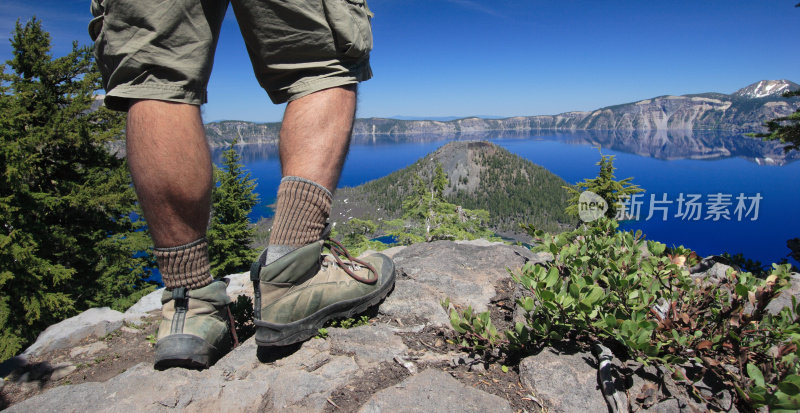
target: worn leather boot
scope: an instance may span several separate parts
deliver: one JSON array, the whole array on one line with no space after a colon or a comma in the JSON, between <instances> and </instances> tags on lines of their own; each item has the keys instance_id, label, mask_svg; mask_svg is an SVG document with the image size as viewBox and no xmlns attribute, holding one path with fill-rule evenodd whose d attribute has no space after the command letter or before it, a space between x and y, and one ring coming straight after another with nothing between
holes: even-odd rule
<instances>
[{"instance_id":1,"label":"worn leather boot","mask_svg":"<svg viewBox=\"0 0 800 413\"><path fill-rule=\"evenodd\" d=\"M298 249L265 266L261 265L266 254L251 267L251 279L254 283L255 307L256 343L260 346L284 346L306 340L318 334L318 330L330 319L351 317L380 302L393 288L395 279L393 262L387 256L377 253L362 259L355 259L336 241L323 239ZM328 248L332 254L323 254L323 248ZM338 257L343 255L347 260Z\"/></svg>"},{"instance_id":2,"label":"worn leather boot","mask_svg":"<svg viewBox=\"0 0 800 413\"><path fill-rule=\"evenodd\" d=\"M207 368L231 349L236 341L235 332L229 306L231 301L226 292L227 283L220 280L198 289L188 290L183 287L163 291L162 300L162 318L158 331L158 340L155 347L155 369L165 369L171 367L180 367L200 369Z\"/></svg>"}]
</instances>

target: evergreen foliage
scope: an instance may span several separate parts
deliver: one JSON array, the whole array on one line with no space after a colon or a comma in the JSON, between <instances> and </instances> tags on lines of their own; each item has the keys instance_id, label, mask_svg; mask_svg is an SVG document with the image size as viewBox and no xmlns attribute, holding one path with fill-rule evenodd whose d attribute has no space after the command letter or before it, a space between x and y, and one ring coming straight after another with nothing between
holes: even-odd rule
<instances>
[{"instance_id":1,"label":"evergreen foliage","mask_svg":"<svg viewBox=\"0 0 800 413\"><path fill-rule=\"evenodd\" d=\"M765 125L768 129L768 133L751 134L750 136L759 137L765 140L777 140L788 145L783 148L787 152L794 150L800 150L800 109L787 116L775 118L765 123ZM786 92L782 95L787 98L800 96L800 90Z\"/></svg>"},{"instance_id":2,"label":"evergreen foliage","mask_svg":"<svg viewBox=\"0 0 800 413\"><path fill-rule=\"evenodd\" d=\"M0 292L0 361L12 357L46 327L90 307L107 306L122 310L153 289L145 283L154 264L148 235L138 217L135 196L125 161L109 153L105 147L122 134L123 116L102 108L91 111L95 91L101 87L90 49L73 43L72 51L64 57L53 58L50 54L50 36L35 18L23 25L17 22L11 41L13 57L3 66L0 83Z\"/></svg>"},{"instance_id":3,"label":"evergreen foliage","mask_svg":"<svg viewBox=\"0 0 800 413\"><path fill-rule=\"evenodd\" d=\"M429 187L417 174L413 176L413 193L403 201L403 219L385 222L390 229L386 233L396 238L399 244L406 245L418 242L429 242L437 240L452 240L485 238L490 239L494 237L494 233L486 228L489 218L489 213L484 210L469 210L446 201L443 194L448 181L440 163L436 162L434 170L434 175Z\"/></svg>"},{"instance_id":4,"label":"evergreen foliage","mask_svg":"<svg viewBox=\"0 0 800 413\"><path fill-rule=\"evenodd\" d=\"M525 159L499 148L493 152L476 152L475 162L480 168L477 187L472 191L468 190L471 177L466 177L464 185L455 185L453 192L445 197L449 202L473 209L484 209L490 212L489 227L499 231L518 231L519 223L528 223L545 230L559 232L575 225L577 220L565 212L569 193L563 188L566 183L559 177L553 174L546 169Z\"/></svg>"},{"instance_id":5,"label":"evergreen foliage","mask_svg":"<svg viewBox=\"0 0 800 413\"><path fill-rule=\"evenodd\" d=\"M418 175L413 175L413 192L402 201L403 218L385 221L379 225L373 221L354 218L339 226L332 236L340 238L342 242L355 257L367 249L379 251L389 247L386 243L370 240L378 234L384 234L393 238L396 245L408 245L421 242L430 242L438 240L471 240L481 238L500 241L488 227L489 213L484 210L470 210L446 201L443 195L449 181L440 163L436 162L434 168L434 175L429 184Z\"/></svg>"},{"instance_id":6,"label":"evergreen foliage","mask_svg":"<svg viewBox=\"0 0 800 413\"><path fill-rule=\"evenodd\" d=\"M240 155L235 151L236 139L223 154L223 169L215 168L214 174L217 182L212 195L212 215L207 235L212 276L219 277L247 270L256 257L258 252L249 247L256 231L249 223L248 216L258 201L258 194L253 192L256 185L255 180L250 178L250 173L244 171L240 162Z\"/></svg>"},{"instance_id":7,"label":"evergreen foliage","mask_svg":"<svg viewBox=\"0 0 800 413\"><path fill-rule=\"evenodd\" d=\"M378 232L378 225L371 220L366 220L354 218L335 228L331 236L335 238L340 238L342 243L353 256L357 256L369 249L375 251L379 251L387 248L388 244L378 241L374 241L370 239Z\"/></svg>"},{"instance_id":8,"label":"evergreen foliage","mask_svg":"<svg viewBox=\"0 0 800 413\"><path fill-rule=\"evenodd\" d=\"M579 201L580 194L584 191L590 191L602 197L608 204L608 208L604 215L608 218L614 219L618 216L618 212L623 201L630 196L645 191L637 185L631 183L633 178L629 177L621 180L616 180L614 173L616 169L613 163L615 157L612 155L601 155L601 159L596 165L600 166L598 176L578 183L573 187L564 187L572 196L569 200L569 205L566 209L566 212L572 215L578 215Z\"/></svg>"}]
</instances>

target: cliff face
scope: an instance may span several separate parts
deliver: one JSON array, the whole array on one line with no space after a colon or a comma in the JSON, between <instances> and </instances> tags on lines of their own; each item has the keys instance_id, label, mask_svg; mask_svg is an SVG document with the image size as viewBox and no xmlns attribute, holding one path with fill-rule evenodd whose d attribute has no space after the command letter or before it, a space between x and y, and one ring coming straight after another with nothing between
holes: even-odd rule
<instances>
[{"instance_id":1,"label":"cliff face","mask_svg":"<svg viewBox=\"0 0 800 413\"><path fill-rule=\"evenodd\" d=\"M664 96L599 109L587 112L569 112L556 115L547 115L490 119L473 117L448 121L420 120L406 120L379 118L357 119L354 126L355 141L425 141L431 138L421 135L459 135L480 138L488 131L508 133L524 133L540 130L605 130L628 131L699 130L721 130L733 132L761 131L763 122L776 117L786 116L800 108L800 98L787 99L781 96L783 92L800 89L800 85L787 80L764 80L745 87L731 94L708 93L678 96ZM279 123L258 124L239 121L225 121L206 124L206 131L212 145L219 145L238 137L242 143L277 143Z\"/></svg>"},{"instance_id":2,"label":"cliff face","mask_svg":"<svg viewBox=\"0 0 800 413\"><path fill-rule=\"evenodd\" d=\"M242 121L223 121L209 123L205 125L205 130L208 141L213 146L222 146L236 138L242 143L248 143L277 144L279 135L280 123L257 123Z\"/></svg>"}]
</instances>

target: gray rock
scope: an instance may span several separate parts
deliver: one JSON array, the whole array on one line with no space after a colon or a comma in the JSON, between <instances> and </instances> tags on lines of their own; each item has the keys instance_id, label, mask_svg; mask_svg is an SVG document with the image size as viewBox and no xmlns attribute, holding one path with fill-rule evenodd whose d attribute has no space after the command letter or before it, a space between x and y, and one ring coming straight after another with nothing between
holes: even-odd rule
<instances>
[{"instance_id":1,"label":"gray rock","mask_svg":"<svg viewBox=\"0 0 800 413\"><path fill-rule=\"evenodd\" d=\"M158 411L165 411L169 408L184 407L190 402L191 398L181 400L177 391L178 387L189 384L198 372L173 369L155 375L151 366L142 363L105 382L99 383L95 382L56 387L47 392L11 406L6 412L77 412L94 411L119 412L143 410Z\"/></svg>"},{"instance_id":2,"label":"gray rock","mask_svg":"<svg viewBox=\"0 0 800 413\"><path fill-rule=\"evenodd\" d=\"M256 355L260 352L252 338L216 363L207 374L215 373L227 380L236 380L253 383L259 383L265 391L261 400L252 399L250 405L259 406L260 411L322 411L327 404L327 400L335 389L342 386L358 374L359 367L352 355L331 355L329 340L313 339L306 342L294 353L279 358L273 362L262 363ZM271 350L262 349L266 354L271 354Z\"/></svg>"},{"instance_id":3,"label":"gray rock","mask_svg":"<svg viewBox=\"0 0 800 413\"><path fill-rule=\"evenodd\" d=\"M541 252L531 253L531 258L530 256L529 262L535 264L544 264L554 260L553 254L549 252L539 251Z\"/></svg>"},{"instance_id":4,"label":"gray rock","mask_svg":"<svg viewBox=\"0 0 800 413\"><path fill-rule=\"evenodd\" d=\"M598 384L595 357L590 353L560 354L551 349L545 349L539 354L525 358L520 364L520 381L531 390L534 396L543 401L547 410L551 412L607 412L608 408Z\"/></svg>"},{"instance_id":5,"label":"gray rock","mask_svg":"<svg viewBox=\"0 0 800 413\"><path fill-rule=\"evenodd\" d=\"M394 256L394 261L397 268L405 277L430 287L441 297L449 297L452 303L463 306L469 306L478 311L486 311L488 304L495 294L494 285L498 280L509 277L507 269L518 270L532 255L528 249L504 245L480 246L443 241L413 244Z\"/></svg>"},{"instance_id":6,"label":"gray rock","mask_svg":"<svg viewBox=\"0 0 800 413\"><path fill-rule=\"evenodd\" d=\"M224 412L263 411L270 382L230 379L220 375L182 369L171 369L164 371L155 371L149 364L141 363L106 382L61 386L10 407L8 412L78 412L95 411L114 412L151 411L155 412L170 411Z\"/></svg>"},{"instance_id":7,"label":"gray rock","mask_svg":"<svg viewBox=\"0 0 800 413\"><path fill-rule=\"evenodd\" d=\"M328 329L330 347L333 352L354 354L356 361L363 370L383 362L394 360L395 356L402 354L408 349L401 338L394 334L387 325L366 325L355 328L347 329L336 328Z\"/></svg>"},{"instance_id":8,"label":"gray rock","mask_svg":"<svg viewBox=\"0 0 800 413\"><path fill-rule=\"evenodd\" d=\"M433 369L429 369L410 377L395 386L382 390L373 395L361 408L358 412L365 413L394 412L400 413L409 412L512 412L511 407L507 401L499 397L461 383L447 373Z\"/></svg>"},{"instance_id":9,"label":"gray rock","mask_svg":"<svg viewBox=\"0 0 800 413\"><path fill-rule=\"evenodd\" d=\"M346 384L360 369L351 356L334 356L322 366L310 372L302 370L288 369L273 370L263 378L263 383L270 383L269 400L265 407L270 411L294 411L306 413L310 411L321 412L327 404L327 400L335 389Z\"/></svg>"},{"instance_id":10,"label":"gray rock","mask_svg":"<svg viewBox=\"0 0 800 413\"><path fill-rule=\"evenodd\" d=\"M262 365L256 356L258 348L255 342L255 338L252 337L244 342L215 363L209 370L209 372L217 372L223 376L228 378L241 380L246 378L257 368Z\"/></svg>"},{"instance_id":11,"label":"gray rock","mask_svg":"<svg viewBox=\"0 0 800 413\"><path fill-rule=\"evenodd\" d=\"M70 357L76 357L80 355L90 356L100 351L102 351L108 348L107 344L102 341L97 341L86 345L75 347L70 350Z\"/></svg>"},{"instance_id":12,"label":"gray rock","mask_svg":"<svg viewBox=\"0 0 800 413\"><path fill-rule=\"evenodd\" d=\"M50 381L56 381L67 376L78 368L74 365L66 363L55 366L49 378Z\"/></svg>"},{"instance_id":13,"label":"gray rock","mask_svg":"<svg viewBox=\"0 0 800 413\"><path fill-rule=\"evenodd\" d=\"M711 283L715 285L728 282L727 271L733 267L719 262L714 262L712 266L708 269L704 271L692 274L691 277L696 279L699 278Z\"/></svg>"},{"instance_id":14,"label":"gray rock","mask_svg":"<svg viewBox=\"0 0 800 413\"><path fill-rule=\"evenodd\" d=\"M446 294L421 282L402 277L396 280L394 290L384 301L379 308L380 313L396 318L414 323L421 321L436 326L450 326L449 317L439 303L446 298Z\"/></svg>"},{"instance_id":15,"label":"gray rock","mask_svg":"<svg viewBox=\"0 0 800 413\"><path fill-rule=\"evenodd\" d=\"M141 329L129 326L123 326L119 331L124 333L135 334L139 334L143 331Z\"/></svg>"},{"instance_id":16,"label":"gray rock","mask_svg":"<svg viewBox=\"0 0 800 413\"><path fill-rule=\"evenodd\" d=\"M481 238L480 239L470 240L457 240L453 242L461 245L470 245L474 246L485 247L499 245L506 245L502 242L498 241L494 242Z\"/></svg>"},{"instance_id":17,"label":"gray rock","mask_svg":"<svg viewBox=\"0 0 800 413\"><path fill-rule=\"evenodd\" d=\"M682 404L678 400L673 398L669 398L653 405L648 408L639 411L650 413L673 413L682 411Z\"/></svg>"},{"instance_id":18,"label":"gray rock","mask_svg":"<svg viewBox=\"0 0 800 413\"><path fill-rule=\"evenodd\" d=\"M778 296L774 298L766 308L767 311L772 314L777 314L781 309L792 305L792 296L800 303L800 274L796 273L791 273L791 285L782 291Z\"/></svg>"},{"instance_id":19,"label":"gray rock","mask_svg":"<svg viewBox=\"0 0 800 413\"><path fill-rule=\"evenodd\" d=\"M126 317L123 313L113 310L108 307L90 309L76 316L52 325L42 332L34 343L23 352L24 355L35 356L53 350L74 346L86 337L101 337L122 327L124 321L133 319L130 317Z\"/></svg>"},{"instance_id":20,"label":"gray rock","mask_svg":"<svg viewBox=\"0 0 800 413\"><path fill-rule=\"evenodd\" d=\"M160 288L146 295L138 300L137 303L132 306L125 311L125 314L144 314L161 309L161 299L164 289L165 288Z\"/></svg>"},{"instance_id":21,"label":"gray rock","mask_svg":"<svg viewBox=\"0 0 800 413\"><path fill-rule=\"evenodd\" d=\"M367 250L361 253L358 257L364 257L376 253L380 253L392 258L401 251L407 247L405 246L396 246L380 251L371 250Z\"/></svg>"},{"instance_id":22,"label":"gray rock","mask_svg":"<svg viewBox=\"0 0 800 413\"><path fill-rule=\"evenodd\" d=\"M233 274L224 277L229 279L229 283L227 289L227 293L231 299L235 301L239 295L245 295L252 298L253 296L253 284L250 278L250 272L243 272L245 273Z\"/></svg>"}]
</instances>

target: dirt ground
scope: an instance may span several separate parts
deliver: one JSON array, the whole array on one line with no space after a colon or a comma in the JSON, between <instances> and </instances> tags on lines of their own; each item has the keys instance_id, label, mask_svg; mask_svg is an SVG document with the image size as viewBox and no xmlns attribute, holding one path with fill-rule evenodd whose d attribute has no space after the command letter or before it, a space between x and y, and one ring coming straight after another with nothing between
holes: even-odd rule
<instances>
[{"instance_id":1,"label":"dirt ground","mask_svg":"<svg viewBox=\"0 0 800 413\"><path fill-rule=\"evenodd\" d=\"M54 351L29 359L27 366L19 369L6 378L0 393L0 410L14 404L39 394L57 386L90 382L103 382L125 371L138 363L145 362L151 363L154 357L153 341L157 326L155 315L151 315L138 326L128 325L102 338L88 338L74 347Z\"/></svg>"}]
</instances>

